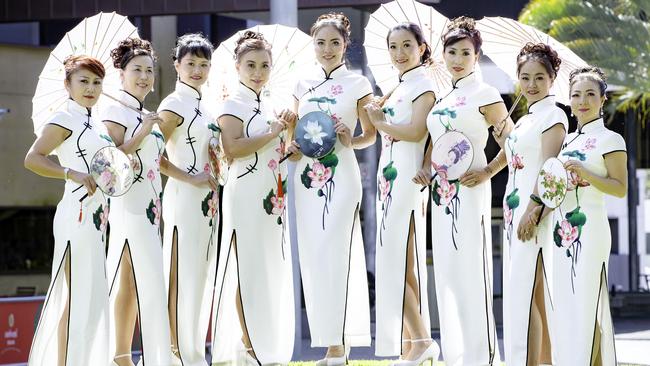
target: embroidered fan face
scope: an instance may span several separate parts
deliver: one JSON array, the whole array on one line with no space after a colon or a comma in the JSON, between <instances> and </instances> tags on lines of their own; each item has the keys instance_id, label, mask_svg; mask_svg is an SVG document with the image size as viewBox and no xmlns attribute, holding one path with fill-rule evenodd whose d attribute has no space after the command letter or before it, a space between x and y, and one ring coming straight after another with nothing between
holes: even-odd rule
<instances>
[{"instance_id":1,"label":"embroidered fan face","mask_svg":"<svg viewBox=\"0 0 650 366\"><path fill-rule=\"evenodd\" d=\"M462 40L447 46L444 50L443 56L448 70L451 74L453 80L457 80L466 76L473 72L479 57L475 52L473 43L468 39L462 39Z\"/></svg>"},{"instance_id":2,"label":"embroidered fan face","mask_svg":"<svg viewBox=\"0 0 650 366\"><path fill-rule=\"evenodd\" d=\"M268 81L271 69L271 58L268 51L263 50L252 50L243 54L239 62L236 66L239 76L239 80L245 85L256 92L259 93L264 86Z\"/></svg>"},{"instance_id":3,"label":"embroidered fan face","mask_svg":"<svg viewBox=\"0 0 650 366\"><path fill-rule=\"evenodd\" d=\"M570 103L572 112L576 117L580 123L588 122L600 117L600 112L605 100L605 97L600 95L599 86L595 81L587 79L583 79L576 82L573 86L570 93L571 101Z\"/></svg>"},{"instance_id":4,"label":"embroidered fan face","mask_svg":"<svg viewBox=\"0 0 650 366\"><path fill-rule=\"evenodd\" d=\"M79 104L87 108L92 108L97 102L102 90L102 84L103 80L99 76L88 70L81 68L71 74L69 81L65 80L65 87L72 99Z\"/></svg>"},{"instance_id":5,"label":"embroidered fan face","mask_svg":"<svg viewBox=\"0 0 650 366\"><path fill-rule=\"evenodd\" d=\"M344 54L347 46L341 34L332 26L324 26L319 31L314 34L314 46L316 57L318 61L325 70L330 70L342 63Z\"/></svg>"},{"instance_id":6,"label":"embroidered fan face","mask_svg":"<svg viewBox=\"0 0 650 366\"><path fill-rule=\"evenodd\" d=\"M399 29L391 33L388 43L388 48L392 63L400 73L414 68L420 64L420 60L425 48L425 44L418 46L417 42L413 34L409 31L405 29Z\"/></svg>"},{"instance_id":7,"label":"embroidered fan face","mask_svg":"<svg viewBox=\"0 0 650 366\"><path fill-rule=\"evenodd\" d=\"M137 56L130 60L123 70L120 71L122 86L124 90L138 98L142 103L146 96L152 89L155 80L154 69L154 64L152 58L147 55L140 55L142 56Z\"/></svg>"},{"instance_id":8,"label":"embroidered fan face","mask_svg":"<svg viewBox=\"0 0 650 366\"><path fill-rule=\"evenodd\" d=\"M176 61L174 64L180 80L198 90L207 80L211 65L211 60L188 53L179 61Z\"/></svg>"},{"instance_id":9,"label":"embroidered fan face","mask_svg":"<svg viewBox=\"0 0 650 366\"><path fill-rule=\"evenodd\" d=\"M543 65L536 61L531 60L523 64L521 68L518 76L521 90L523 91L529 105L544 98L549 95L549 92L553 84L553 80Z\"/></svg>"}]
</instances>

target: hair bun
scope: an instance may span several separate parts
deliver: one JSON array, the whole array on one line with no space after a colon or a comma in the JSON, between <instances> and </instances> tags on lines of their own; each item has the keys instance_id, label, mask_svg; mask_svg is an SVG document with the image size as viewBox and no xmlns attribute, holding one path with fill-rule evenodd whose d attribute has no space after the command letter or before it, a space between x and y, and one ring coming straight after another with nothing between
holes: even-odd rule
<instances>
[{"instance_id":1,"label":"hair bun","mask_svg":"<svg viewBox=\"0 0 650 366\"><path fill-rule=\"evenodd\" d=\"M351 33L351 24L349 18L344 14L340 12L331 12L324 14L320 15L317 19L316 24L323 21L325 22L329 21L337 22L341 24L347 35L349 37Z\"/></svg>"},{"instance_id":2,"label":"hair bun","mask_svg":"<svg viewBox=\"0 0 650 366\"><path fill-rule=\"evenodd\" d=\"M155 63L156 59L153 48L150 42L146 40L135 38L128 38L121 41L110 53L113 62L113 66L118 69L123 69L126 65L133 57L143 55L149 55Z\"/></svg>"},{"instance_id":3,"label":"hair bun","mask_svg":"<svg viewBox=\"0 0 650 366\"><path fill-rule=\"evenodd\" d=\"M450 31L457 29L463 29L469 32L476 31L476 21L472 18L464 16L460 16L451 20L447 26L447 30Z\"/></svg>"},{"instance_id":4,"label":"hair bun","mask_svg":"<svg viewBox=\"0 0 650 366\"><path fill-rule=\"evenodd\" d=\"M533 56L545 58L549 62L556 74L559 72L561 63L562 61L557 52L548 45L543 43L539 43L535 44L529 42L522 48L518 56L518 60L519 59L526 56Z\"/></svg>"},{"instance_id":5,"label":"hair bun","mask_svg":"<svg viewBox=\"0 0 650 366\"><path fill-rule=\"evenodd\" d=\"M598 67L594 66L590 66L586 67L583 67L572 70L569 77L569 81L572 82L578 75L585 74L592 74L596 77L604 82L606 82L606 76L602 69Z\"/></svg>"},{"instance_id":6,"label":"hair bun","mask_svg":"<svg viewBox=\"0 0 650 366\"><path fill-rule=\"evenodd\" d=\"M250 30L247 30L238 38L236 42L237 46L241 45L244 42L249 39L254 40L266 41L263 34L259 32L255 32Z\"/></svg>"}]
</instances>

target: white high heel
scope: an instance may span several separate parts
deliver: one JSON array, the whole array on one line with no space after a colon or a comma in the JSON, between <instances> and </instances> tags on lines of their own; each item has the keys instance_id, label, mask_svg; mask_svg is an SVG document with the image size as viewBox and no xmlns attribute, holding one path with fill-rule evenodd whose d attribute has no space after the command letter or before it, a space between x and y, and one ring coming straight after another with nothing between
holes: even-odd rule
<instances>
[{"instance_id":1,"label":"white high heel","mask_svg":"<svg viewBox=\"0 0 650 366\"><path fill-rule=\"evenodd\" d=\"M344 355L340 357L326 357L315 362L315 366L338 366L347 365L349 355L351 347L347 345L344 345Z\"/></svg>"},{"instance_id":2,"label":"white high heel","mask_svg":"<svg viewBox=\"0 0 650 366\"><path fill-rule=\"evenodd\" d=\"M117 362L115 360L120 358L124 358L128 357L128 358L132 359L132 355L130 353L128 354L124 354L118 355L114 357L112 362L112 366L119 366Z\"/></svg>"},{"instance_id":3,"label":"white high heel","mask_svg":"<svg viewBox=\"0 0 650 366\"><path fill-rule=\"evenodd\" d=\"M421 365L424 361L430 360L432 366L433 366L433 361L437 361L440 353L440 349L437 343L431 338L426 338L424 339L412 339L411 343L427 342L430 341L432 342L423 352L417 359L413 360L401 360L395 363L395 365L404 366L417 366Z\"/></svg>"}]
</instances>

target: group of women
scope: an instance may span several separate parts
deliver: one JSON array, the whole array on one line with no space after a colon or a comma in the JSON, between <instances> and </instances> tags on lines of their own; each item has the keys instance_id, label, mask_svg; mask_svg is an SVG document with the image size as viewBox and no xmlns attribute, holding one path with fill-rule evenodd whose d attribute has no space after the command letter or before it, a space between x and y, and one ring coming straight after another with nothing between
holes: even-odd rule
<instances>
[{"instance_id":1,"label":"group of women","mask_svg":"<svg viewBox=\"0 0 650 366\"><path fill-rule=\"evenodd\" d=\"M623 196L626 192L625 142L604 126L602 115L606 84L599 68L577 69L571 75L571 108L579 123L578 131L567 134L567 118L549 93L561 61L549 45L527 44L517 58L520 89L528 104L528 112L514 125L498 92L474 72L481 50L481 36L472 19L462 17L452 21L443 37L443 58L452 77L452 88L438 96L426 71L432 53L417 24L397 24L385 35L391 60L399 75L399 85L382 97L375 97L369 80L345 67L345 52L350 43L350 23L343 14L328 13L319 17L310 30L319 67L295 85L293 109L275 112L262 93L272 66L271 46L260 33L246 31L237 42L235 63L240 83L212 117L205 106L217 102L203 99L202 87L211 69L212 44L198 33L180 36L172 58L179 77L174 91L162 101L156 114L145 111L142 104L153 86L156 57L148 40L126 39L111 53L114 66L121 70L122 89L116 101L103 105L98 117L90 113L102 93L103 64L85 55L65 60L67 102L40 131L25 160L26 167L40 175L65 180L65 191L54 220L55 249L52 280L30 353L29 365L132 365L131 346L136 320L140 328L143 365L205 365L205 336L212 322L212 363L245 358L248 364L289 363L294 345L294 296L287 212L287 186L294 190L301 276L313 347L329 347L319 366L345 365L351 347L371 345L370 316L363 244L360 229L361 176L354 152L373 144L379 131L382 148L377 176L376 355L401 357L396 363L406 366L439 359L440 347L431 337L426 285L426 212L429 204L432 212L433 254L443 356L447 365L493 365L499 361L492 297L490 178L507 165L509 176L504 203L504 314L505 358L508 365L615 363L606 281L610 238L603 195ZM97 190L88 165L96 150L114 145L130 156L135 174L133 187L122 197L107 198ZM333 151L319 160L302 155L292 135L298 118L315 110L331 116L338 140ZM471 168L457 180L449 180L443 167L431 165L431 143L450 130L465 134L475 149ZM536 188L539 170L548 157L560 157L571 176L572 190L559 209L545 207ZM218 135L231 165L220 208L218 182L209 170L208 141ZM490 129L503 150L488 164L484 151ZM279 161L289 152L297 173L288 178L286 163ZM110 237L106 257L104 239L110 222ZM169 177L163 190L160 173ZM59 163L46 158L56 152ZM360 121L361 134L353 135Z\"/></svg>"}]
</instances>

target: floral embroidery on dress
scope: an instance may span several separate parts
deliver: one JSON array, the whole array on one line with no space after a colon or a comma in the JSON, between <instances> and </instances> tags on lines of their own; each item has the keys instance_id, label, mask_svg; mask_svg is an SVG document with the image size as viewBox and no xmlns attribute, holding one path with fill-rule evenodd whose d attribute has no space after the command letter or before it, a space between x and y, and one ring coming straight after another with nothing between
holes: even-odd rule
<instances>
[{"instance_id":1,"label":"floral embroidery on dress","mask_svg":"<svg viewBox=\"0 0 650 366\"><path fill-rule=\"evenodd\" d=\"M329 213L329 205L333 196L335 185L334 179L335 173L339 160L334 150L332 152L318 159L314 159L311 165L307 164L300 177L303 184L307 189L317 189L317 195L324 198L324 202L322 216L322 229L325 230L325 215ZM316 103L320 111L325 113L331 117L335 123L341 123L340 118L336 114L332 113L330 106L337 103L336 98L320 97L313 97L308 99L308 102ZM322 144L322 137L327 136L322 131L321 126L308 126L307 132L304 138L309 138L313 142ZM343 93L343 89L341 85L335 85L330 89L329 93L332 97Z\"/></svg>"},{"instance_id":2,"label":"floral embroidery on dress","mask_svg":"<svg viewBox=\"0 0 650 366\"><path fill-rule=\"evenodd\" d=\"M162 192L157 192L154 185L154 182L156 179L157 174L152 169L148 169L147 178L150 182L152 189L154 193L155 200L153 199L150 200L149 204L145 210L146 216L149 220L152 225L159 226L162 209Z\"/></svg>"},{"instance_id":3,"label":"floral embroidery on dress","mask_svg":"<svg viewBox=\"0 0 650 366\"><path fill-rule=\"evenodd\" d=\"M456 223L458 219L460 200L459 194L460 190L460 183L459 179L448 181L447 172L448 166L444 164L440 166L432 162L431 167L435 173L433 177L433 186L431 191L433 202L438 206L444 207L445 214L451 216L452 224L452 242L456 250L459 250L454 236L459 232ZM448 107L442 109L434 110L431 114L437 117L438 121L444 128L446 133L454 130L451 124L451 120L457 118L457 110ZM465 144L459 143L449 152L454 154L453 163L457 162L469 151L470 147ZM454 107L465 106L465 97L457 97Z\"/></svg>"},{"instance_id":4,"label":"floral embroidery on dress","mask_svg":"<svg viewBox=\"0 0 650 366\"><path fill-rule=\"evenodd\" d=\"M516 153L512 144L517 143L517 136L510 135L506 140L507 146L511 153L512 158L510 163L513 185L513 189L505 198L503 207L504 211L504 223L506 227L507 239L510 246L512 242L513 226L513 218L515 209L519 207L520 199L516 185L516 177L517 171L524 168L524 164L523 157Z\"/></svg>"},{"instance_id":5,"label":"floral embroidery on dress","mask_svg":"<svg viewBox=\"0 0 650 366\"><path fill-rule=\"evenodd\" d=\"M317 195L324 198L324 205L322 215L322 227L325 231L325 214L329 212L329 204L331 201L335 186L334 177L337 165L339 160L337 156L333 151L327 155L314 161L311 166L307 164L301 175L301 181L306 189L317 189Z\"/></svg>"},{"instance_id":6,"label":"floral embroidery on dress","mask_svg":"<svg viewBox=\"0 0 650 366\"><path fill-rule=\"evenodd\" d=\"M556 222L553 232L553 239L556 246L566 250L566 256L572 261L571 272L571 277L572 289L575 294L574 281L576 274L576 268L582 245L580 238L582 233L582 229L587 220L586 215L581 210L579 195L580 188L589 186L590 184L573 172L569 172L567 191L575 191L576 204L576 208L565 214L562 211L559 207L561 217L563 218L561 222ZM594 149L596 146L597 139L593 138L587 138L582 148L575 150L567 151L561 154L571 159L573 158L582 161L586 161L586 151Z\"/></svg>"},{"instance_id":7,"label":"floral embroidery on dress","mask_svg":"<svg viewBox=\"0 0 650 366\"><path fill-rule=\"evenodd\" d=\"M93 222L96 229L101 232L103 237L106 232L108 222L109 210L109 205L100 205L97 209L93 214Z\"/></svg>"}]
</instances>

